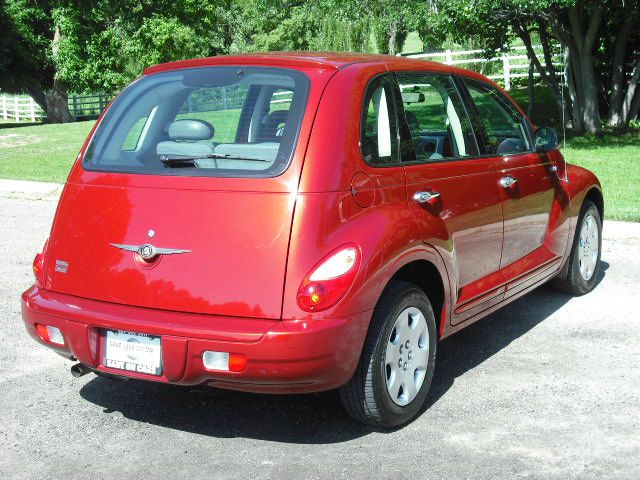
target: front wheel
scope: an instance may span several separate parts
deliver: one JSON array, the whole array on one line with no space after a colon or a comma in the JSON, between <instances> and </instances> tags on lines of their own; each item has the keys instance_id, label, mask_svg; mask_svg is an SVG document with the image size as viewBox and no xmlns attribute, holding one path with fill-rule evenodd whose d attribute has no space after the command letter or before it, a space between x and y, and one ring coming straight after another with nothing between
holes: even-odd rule
<instances>
[{"instance_id":1,"label":"front wheel","mask_svg":"<svg viewBox=\"0 0 640 480\"><path fill-rule=\"evenodd\" d=\"M558 290L571 295L579 296L588 293L595 287L600 271L600 264L602 237L602 221L599 211L591 201L585 200L578 221L572 248L566 265L561 274L553 280L552 285Z\"/></svg>"},{"instance_id":2,"label":"front wheel","mask_svg":"<svg viewBox=\"0 0 640 480\"><path fill-rule=\"evenodd\" d=\"M416 416L424 404L434 372L437 340L436 327L433 311L426 294L414 284L393 281L384 291L374 311L359 364L353 377L348 384L340 389L340 396L345 409L354 419L363 423L386 428L398 426L408 422Z\"/></svg>"}]
</instances>

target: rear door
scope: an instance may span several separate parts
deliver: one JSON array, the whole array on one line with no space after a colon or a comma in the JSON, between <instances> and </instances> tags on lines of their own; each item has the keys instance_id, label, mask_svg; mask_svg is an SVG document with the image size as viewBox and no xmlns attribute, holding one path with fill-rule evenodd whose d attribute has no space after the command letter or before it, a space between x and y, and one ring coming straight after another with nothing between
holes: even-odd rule
<instances>
[{"instance_id":1,"label":"rear door","mask_svg":"<svg viewBox=\"0 0 640 480\"><path fill-rule=\"evenodd\" d=\"M501 195L496 182L493 158L479 158L476 140L468 117L452 77L446 74L414 73L396 73L398 85L399 107L404 113L406 134L410 139L410 152L404 155L409 203L419 226L424 242L434 245L445 259L449 272L455 304L451 323L458 323L501 301L503 296L502 277L499 271L503 236Z\"/></svg>"},{"instance_id":2,"label":"rear door","mask_svg":"<svg viewBox=\"0 0 640 480\"><path fill-rule=\"evenodd\" d=\"M568 200L559 180L556 166L544 155L535 152L530 125L509 99L495 87L470 79L462 79L473 105L469 108L476 117L477 129L480 133L480 146L483 154L493 158L495 163L503 202L504 222L504 236L500 266L507 281L507 295L512 294L538 278L542 278L558 266L566 244L567 233L563 216Z\"/></svg>"}]
</instances>

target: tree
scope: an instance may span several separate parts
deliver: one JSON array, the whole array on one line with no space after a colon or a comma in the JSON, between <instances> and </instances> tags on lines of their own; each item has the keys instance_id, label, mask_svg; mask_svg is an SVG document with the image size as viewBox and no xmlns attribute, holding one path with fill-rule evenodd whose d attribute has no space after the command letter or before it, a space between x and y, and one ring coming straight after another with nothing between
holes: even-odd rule
<instances>
[{"instance_id":1,"label":"tree","mask_svg":"<svg viewBox=\"0 0 640 480\"><path fill-rule=\"evenodd\" d=\"M59 50L60 38L60 30L55 27L53 17L54 2L29 0L3 0L0 4L0 14L3 24L3 61L0 79L0 88L7 91L18 93L25 91L31 95L47 114L50 122L64 122L72 120L68 109L66 89L57 72L55 65Z\"/></svg>"},{"instance_id":2,"label":"tree","mask_svg":"<svg viewBox=\"0 0 640 480\"><path fill-rule=\"evenodd\" d=\"M637 83L631 70L636 64L630 58L637 58L640 53L637 48L629 49L628 44L638 20L638 2L631 0L623 3L615 0L533 0L525 2L513 0L441 0L435 2L435 10L428 15L436 35L449 34L460 38L471 36L481 43L490 55L506 47L512 34L516 34L527 48L527 54L543 81L547 85L558 101L560 108L566 107L574 129L579 133L585 131L597 134L601 133L600 102L605 96L610 105L610 122L626 125L631 118ZM565 52L566 74L569 91L567 106L561 105L561 87L553 60L553 45L558 41ZM537 58L532 47L534 37L543 45L544 55L543 62ZM606 46L608 42L616 45L614 56ZM614 73L607 77L598 67L604 67Z\"/></svg>"},{"instance_id":3,"label":"tree","mask_svg":"<svg viewBox=\"0 0 640 480\"><path fill-rule=\"evenodd\" d=\"M229 0L202 2L194 0L82 0L0 0L0 17L4 31L0 47L4 55L1 60L0 89L15 93L26 92L44 109L50 122L70 121L67 89L72 88L75 92L103 90L114 92L135 79L146 66L167 61L220 54L227 52L232 40L231 20L234 14L233 2Z\"/></svg>"},{"instance_id":4,"label":"tree","mask_svg":"<svg viewBox=\"0 0 640 480\"><path fill-rule=\"evenodd\" d=\"M90 91L103 90L109 92L117 91L139 76L144 68L154 64L181 59L217 55L228 52L233 38L232 23L236 10L231 0L204 1L188 0L101 0L92 2L82 2L82 9L71 6L58 9L58 22L65 34L58 59L59 75L77 91Z\"/></svg>"}]
</instances>

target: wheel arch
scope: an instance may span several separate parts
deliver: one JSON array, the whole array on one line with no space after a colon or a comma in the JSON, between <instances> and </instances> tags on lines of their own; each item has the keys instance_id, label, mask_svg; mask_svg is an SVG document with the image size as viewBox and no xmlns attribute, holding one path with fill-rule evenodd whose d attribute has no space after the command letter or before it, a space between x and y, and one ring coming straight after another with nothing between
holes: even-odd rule
<instances>
[{"instance_id":1,"label":"wheel arch","mask_svg":"<svg viewBox=\"0 0 640 480\"><path fill-rule=\"evenodd\" d=\"M584 204L584 200L589 200L594 203L600 215L601 221L604 219L604 199L601 190L594 186L592 186L588 191L582 203Z\"/></svg>"},{"instance_id":2,"label":"wheel arch","mask_svg":"<svg viewBox=\"0 0 640 480\"><path fill-rule=\"evenodd\" d=\"M419 287L428 297L433 309L439 339L441 336L446 326L448 293L448 280L434 262L426 259L414 259L396 268L395 272L389 279L383 290L387 288L390 283L394 281L402 281L412 283Z\"/></svg>"}]
</instances>

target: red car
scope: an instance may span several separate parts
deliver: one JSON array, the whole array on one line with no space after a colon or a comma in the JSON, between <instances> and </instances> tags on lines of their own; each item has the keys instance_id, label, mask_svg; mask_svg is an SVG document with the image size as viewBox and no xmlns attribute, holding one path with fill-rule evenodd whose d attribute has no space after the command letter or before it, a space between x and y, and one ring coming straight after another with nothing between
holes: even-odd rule
<instances>
[{"instance_id":1,"label":"red car","mask_svg":"<svg viewBox=\"0 0 640 480\"><path fill-rule=\"evenodd\" d=\"M535 127L502 89L479 74L436 63L397 57L357 54L275 53L187 60L150 67L115 99L97 123L76 160L62 194L49 239L34 261L35 285L22 295L22 314L28 332L38 341L77 363L71 370L77 377L88 372L184 385L203 385L254 392L287 393L339 389L343 405L356 420L383 427L399 426L415 417L425 403L434 370L437 342L550 280L568 294L581 295L591 290L598 279L604 195L595 175L563 160L554 131Z\"/></svg>"}]
</instances>

